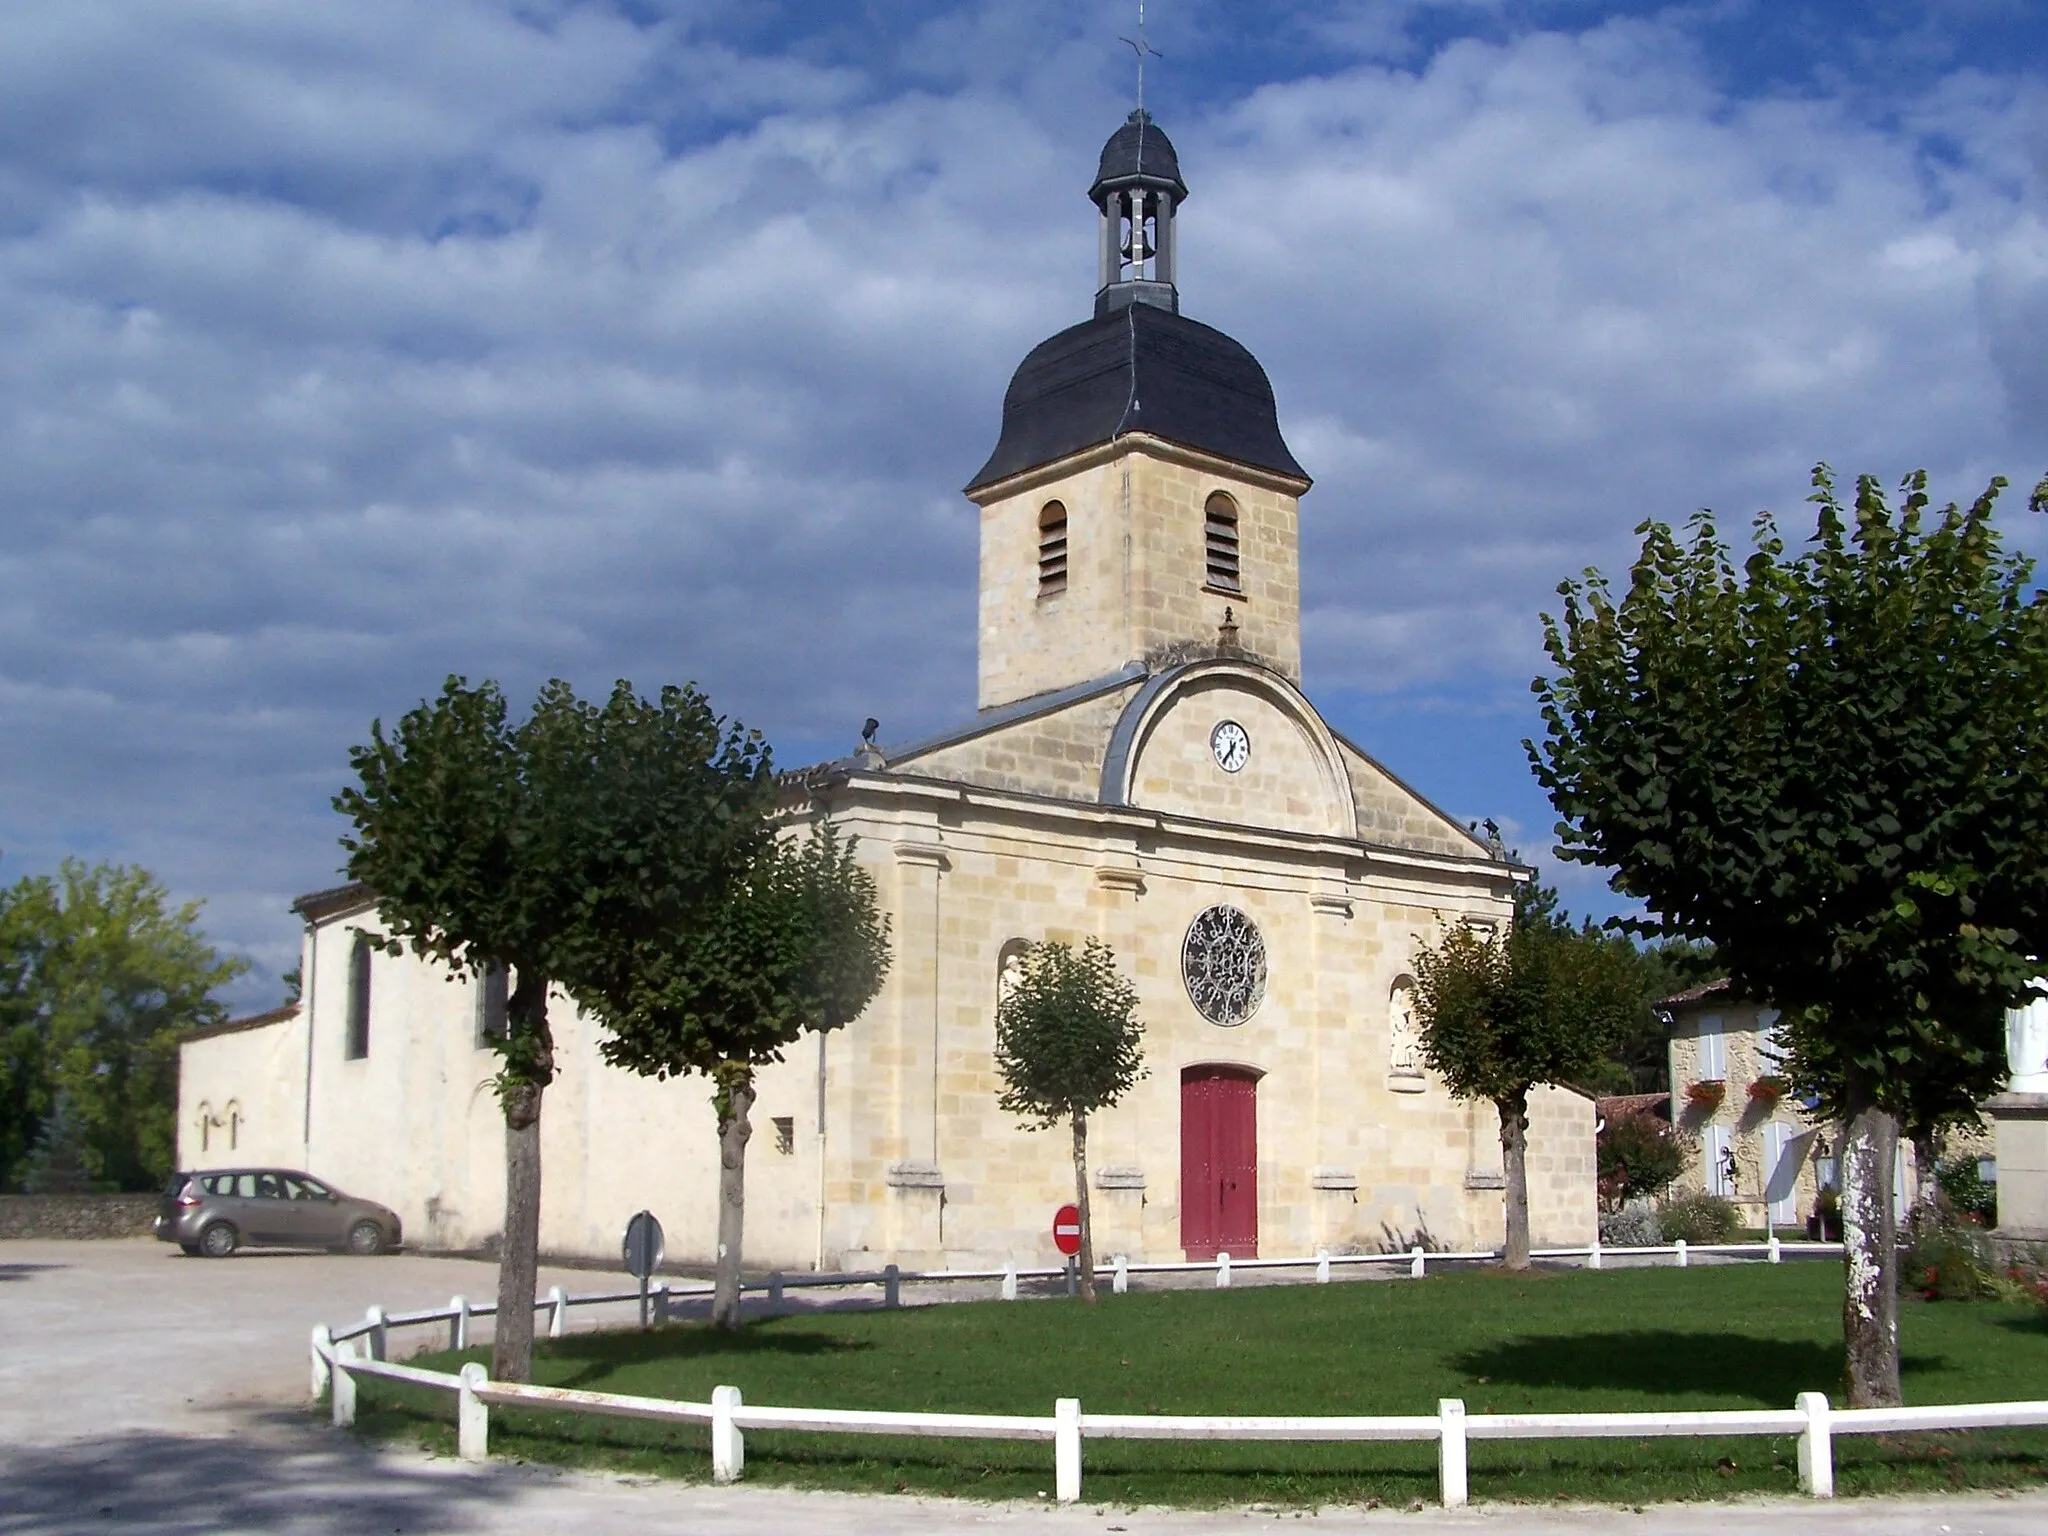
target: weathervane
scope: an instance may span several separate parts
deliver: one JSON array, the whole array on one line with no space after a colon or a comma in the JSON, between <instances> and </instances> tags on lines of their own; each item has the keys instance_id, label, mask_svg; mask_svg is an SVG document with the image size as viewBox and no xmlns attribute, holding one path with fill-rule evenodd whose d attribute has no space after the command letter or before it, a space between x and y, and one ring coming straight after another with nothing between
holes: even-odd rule
<instances>
[{"instance_id":1,"label":"weathervane","mask_svg":"<svg viewBox=\"0 0 2048 1536\"><path fill-rule=\"evenodd\" d=\"M1144 0L1137 0L1137 38L1123 37L1119 38L1132 48L1137 59L1137 111L1142 121L1144 112L1144 59L1147 55L1164 58L1158 52L1150 47L1144 33Z\"/></svg>"}]
</instances>

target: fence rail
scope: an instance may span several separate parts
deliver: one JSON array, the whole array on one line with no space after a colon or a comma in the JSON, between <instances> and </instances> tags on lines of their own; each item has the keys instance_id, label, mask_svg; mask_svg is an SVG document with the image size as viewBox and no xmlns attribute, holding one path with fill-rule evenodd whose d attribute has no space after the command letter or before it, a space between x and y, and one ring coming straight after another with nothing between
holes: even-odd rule
<instances>
[{"instance_id":1,"label":"fence rail","mask_svg":"<svg viewBox=\"0 0 2048 1536\"><path fill-rule=\"evenodd\" d=\"M468 1363L457 1376L360 1356L353 1342L338 1341L320 1326L312 1339L314 1392L328 1391L335 1425L353 1424L357 1409L356 1377L390 1380L456 1395L459 1456L476 1462L488 1458L490 1407L523 1408L710 1425L713 1481L736 1482L743 1470L746 1430L1053 1442L1056 1498L1071 1503L1081 1497L1084 1442L1088 1439L1304 1442L1435 1442L1438 1448L1440 1500L1447 1509L1464 1505L1469 1498L1468 1445L1473 1440L1623 1439L1797 1435L1800 1487L1813 1498L1833 1497L1833 1438L1839 1435L2048 1425L2048 1401L1835 1411L1822 1393L1801 1393L1793 1409L1652 1413L1468 1414L1462 1399L1441 1399L1435 1415L1318 1417L1086 1414L1077 1398L1058 1398L1051 1416L900 1412L746 1405L737 1387L715 1387L709 1402L691 1402L490 1381L482 1364Z\"/></svg>"}]
</instances>

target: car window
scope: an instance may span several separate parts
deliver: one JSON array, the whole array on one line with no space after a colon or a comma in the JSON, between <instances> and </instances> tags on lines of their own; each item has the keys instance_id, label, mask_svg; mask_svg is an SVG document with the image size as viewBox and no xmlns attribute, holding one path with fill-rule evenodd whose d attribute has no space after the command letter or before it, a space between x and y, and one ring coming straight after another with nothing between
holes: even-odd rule
<instances>
[{"instance_id":1,"label":"car window","mask_svg":"<svg viewBox=\"0 0 2048 1536\"><path fill-rule=\"evenodd\" d=\"M254 1173L244 1173L235 1176L235 1184L234 1193L241 1198L255 1198L257 1177Z\"/></svg>"},{"instance_id":2,"label":"car window","mask_svg":"<svg viewBox=\"0 0 2048 1536\"><path fill-rule=\"evenodd\" d=\"M315 1181L304 1177L285 1176L285 1183L289 1198L302 1201L319 1201L326 1199L326 1189Z\"/></svg>"},{"instance_id":3,"label":"car window","mask_svg":"<svg viewBox=\"0 0 2048 1536\"><path fill-rule=\"evenodd\" d=\"M275 1173L266 1172L256 1175L256 1193L258 1198L282 1200L286 1197L281 1178Z\"/></svg>"},{"instance_id":4,"label":"car window","mask_svg":"<svg viewBox=\"0 0 2048 1536\"><path fill-rule=\"evenodd\" d=\"M164 1193L169 1196L174 1197L181 1194L190 1176L183 1172L177 1172L170 1175Z\"/></svg>"},{"instance_id":5,"label":"car window","mask_svg":"<svg viewBox=\"0 0 2048 1536\"><path fill-rule=\"evenodd\" d=\"M208 1193L217 1196L231 1196L234 1192L235 1175L231 1174L213 1174L205 1177L201 1182Z\"/></svg>"}]
</instances>

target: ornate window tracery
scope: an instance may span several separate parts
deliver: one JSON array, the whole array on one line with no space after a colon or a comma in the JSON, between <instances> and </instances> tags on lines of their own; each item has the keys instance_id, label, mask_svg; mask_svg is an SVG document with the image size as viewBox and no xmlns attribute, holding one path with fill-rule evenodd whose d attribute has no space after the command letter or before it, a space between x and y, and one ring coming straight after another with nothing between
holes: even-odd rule
<instances>
[{"instance_id":1,"label":"ornate window tracery","mask_svg":"<svg viewBox=\"0 0 2048 1536\"><path fill-rule=\"evenodd\" d=\"M1225 904L1204 909L1191 923L1183 944L1183 977L1190 999L1205 1018L1222 1026L1241 1024L1255 1012L1262 1001L1267 979L1267 952L1257 925L1243 912Z\"/></svg>"}]
</instances>

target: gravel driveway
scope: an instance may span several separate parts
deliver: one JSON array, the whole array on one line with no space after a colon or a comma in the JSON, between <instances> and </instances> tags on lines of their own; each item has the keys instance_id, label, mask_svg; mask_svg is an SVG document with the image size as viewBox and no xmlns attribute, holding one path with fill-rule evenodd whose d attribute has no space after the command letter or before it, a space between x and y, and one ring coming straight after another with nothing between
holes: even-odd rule
<instances>
[{"instance_id":1,"label":"gravel driveway","mask_svg":"<svg viewBox=\"0 0 2048 1536\"><path fill-rule=\"evenodd\" d=\"M1465 1512L1129 1512L800 1493L764 1488L715 1489L492 1463L485 1470L366 1445L327 1428L305 1411L307 1334L313 1322L355 1319L373 1302L397 1310L495 1294L495 1268L470 1261L405 1255L368 1259L258 1252L223 1261L192 1260L157 1242L0 1242L0 1534L76 1532L287 1532L297 1536L356 1536L365 1532L689 1536L874 1536L1014 1528L1045 1536L1127 1531L1133 1536L1202 1536L1307 1521L1318 1532L1501 1531L1559 1533L1853 1532L1863 1536L2020 1536L2048 1529L2048 1496L1653 1507L1651 1511L1484 1507ZM578 1291L613 1289L617 1276L547 1269L540 1283Z\"/></svg>"}]
</instances>

